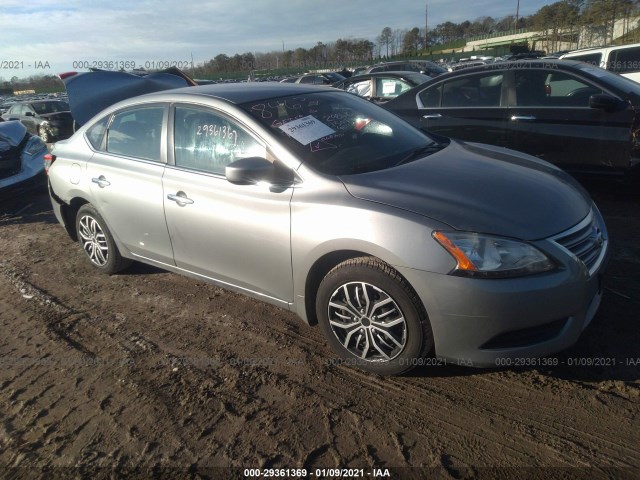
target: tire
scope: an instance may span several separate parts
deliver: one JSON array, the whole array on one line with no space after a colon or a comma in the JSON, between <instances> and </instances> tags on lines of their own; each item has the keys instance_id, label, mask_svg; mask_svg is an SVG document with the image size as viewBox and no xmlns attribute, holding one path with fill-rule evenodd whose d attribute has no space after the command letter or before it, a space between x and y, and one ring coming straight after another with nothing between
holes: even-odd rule
<instances>
[{"instance_id":1,"label":"tire","mask_svg":"<svg viewBox=\"0 0 640 480\"><path fill-rule=\"evenodd\" d=\"M122 257L104 220L94 207L90 204L84 204L78 211L76 217L76 229L79 243L93 266L103 273L111 275L128 267L131 262L129 259Z\"/></svg>"},{"instance_id":2,"label":"tire","mask_svg":"<svg viewBox=\"0 0 640 480\"><path fill-rule=\"evenodd\" d=\"M342 262L331 270L321 282L316 299L316 312L319 324L331 347L345 363L379 375L397 375L408 371L420 363L434 346L430 324L425 310L415 291L399 273L387 264L373 257L359 257Z\"/></svg>"},{"instance_id":3,"label":"tire","mask_svg":"<svg viewBox=\"0 0 640 480\"><path fill-rule=\"evenodd\" d=\"M39 135L38 135L42 140L45 144L50 142L51 141L51 137L48 132L46 128L41 126L38 131Z\"/></svg>"}]
</instances>

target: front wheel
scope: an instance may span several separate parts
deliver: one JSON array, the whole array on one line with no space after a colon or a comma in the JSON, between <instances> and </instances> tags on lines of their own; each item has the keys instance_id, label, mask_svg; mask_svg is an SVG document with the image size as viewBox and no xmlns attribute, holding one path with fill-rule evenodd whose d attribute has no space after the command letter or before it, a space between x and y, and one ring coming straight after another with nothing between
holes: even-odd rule
<instances>
[{"instance_id":1,"label":"front wheel","mask_svg":"<svg viewBox=\"0 0 640 480\"><path fill-rule=\"evenodd\" d=\"M49 143L51 140L51 136L48 131L46 127L42 126L40 127L39 128L39 136L44 143Z\"/></svg>"},{"instance_id":2,"label":"front wheel","mask_svg":"<svg viewBox=\"0 0 640 480\"><path fill-rule=\"evenodd\" d=\"M404 278L390 266L373 257L362 257L344 261L332 269L321 282L316 300L316 312L320 326L334 351L347 363L380 375L396 375L411 370L433 347L433 337L426 312L416 293Z\"/></svg>"},{"instance_id":3,"label":"front wheel","mask_svg":"<svg viewBox=\"0 0 640 480\"><path fill-rule=\"evenodd\" d=\"M130 264L130 260L122 257L104 220L94 207L90 204L84 204L78 211L76 217L76 229L79 242L93 266L102 272L110 275L124 269Z\"/></svg>"}]
</instances>

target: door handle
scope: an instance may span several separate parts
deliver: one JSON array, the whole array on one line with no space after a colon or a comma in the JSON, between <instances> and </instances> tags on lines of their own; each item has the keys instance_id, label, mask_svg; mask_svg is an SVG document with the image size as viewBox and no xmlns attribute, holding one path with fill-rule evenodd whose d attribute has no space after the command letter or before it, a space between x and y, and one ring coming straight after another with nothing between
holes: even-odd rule
<instances>
[{"instance_id":1,"label":"door handle","mask_svg":"<svg viewBox=\"0 0 640 480\"><path fill-rule=\"evenodd\" d=\"M110 182L106 180L106 178L102 175L98 176L100 177L93 177L91 181L96 184L101 188L103 188L110 185Z\"/></svg>"},{"instance_id":2,"label":"door handle","mask_svg":"<svg viewBox=\"0 0 640 480\"><path fill-rule=\"evenodd\" d=\"M180 206L184 206L188 204L193 204L194 202L192 199L188 198L184 192L180 191L175 194L169 194L167 195L167 199L174 201Z\"/></svg>"},{"instance_id":3,"label":"door handle","mask_svg":"<svg viewBox=\"0 0 640 480\"><path fill-rule=\"evenodd\" d=\"M536 117L534 116L520 115L515 115L511 116L511 121L535 121L536 119Z\"/></svg>"},{"instance_id":4,"label":"door handle","mask_svg":"<svg viewBox=\"0 0 640 480\"><path fill-rule=\"evenodd\" d=\"M442 115L440 114L427 114L422 116L423 119L433 119L442 118Z\"/></svg>"}]
</instances>

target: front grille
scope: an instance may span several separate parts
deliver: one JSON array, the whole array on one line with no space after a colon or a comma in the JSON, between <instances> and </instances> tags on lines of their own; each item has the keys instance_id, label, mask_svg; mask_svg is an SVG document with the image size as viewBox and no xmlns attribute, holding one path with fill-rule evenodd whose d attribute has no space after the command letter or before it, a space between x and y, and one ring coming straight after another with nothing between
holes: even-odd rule
<instances>
[{"instance_id":1,"label":"front grille","mask_svg":"<svg viewBox=\"0 0 640 480\"><path fill-rule=\"evenodd\" d=\"M598 216L592 211L587 218L575 227L554 238L554 241L566 249L585 265L591 274L595 271L604 252L607 243L606 232L604 226L599 220Z\"/></svg>"}]
</instances>

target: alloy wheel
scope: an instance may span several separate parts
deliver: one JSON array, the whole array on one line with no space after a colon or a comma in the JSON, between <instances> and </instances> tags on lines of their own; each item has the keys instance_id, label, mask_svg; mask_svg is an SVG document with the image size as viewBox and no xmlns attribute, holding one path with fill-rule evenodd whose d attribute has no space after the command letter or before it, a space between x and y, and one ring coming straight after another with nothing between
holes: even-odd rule
<instances>
[{"instance_id":1,"label":"alloy wheel","mask_svg":"<svg viewBox=\"0 0 640 480\"><path fill-rule=\"evenodd\" d=\"M92 216L86 215L79 220L79 234L82 245L87 255L93 264L102 267L107 264L109 257L109 250L106 236L99 223Z\"/></svg>"},{"instance_id":2,"label":"alloy wheel","mask_svg":"<svg viewBox=\"0 0 640 480\"><path fill-rule=\"evenodd\" d=\"M328 317L331 330L343 347L360 359L372 362L385 362L395 359L403 350L407 341L407 323L401 310L396 302L388 293L374 285L364 282L349 282L338 287L331 296L328 307Z\"/></svg>"}]
</instances>

